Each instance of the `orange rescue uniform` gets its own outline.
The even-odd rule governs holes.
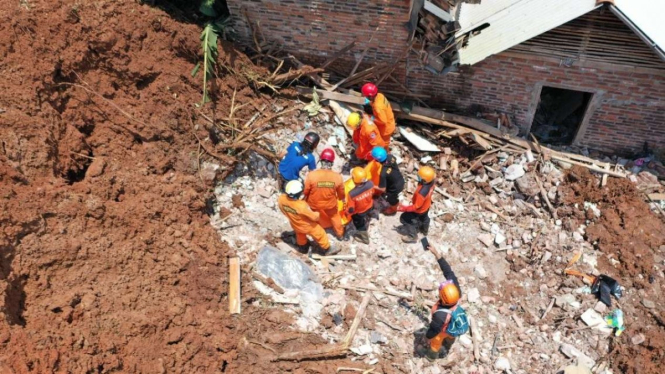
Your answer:
[[[387,151],[393,133],[395,132],[396,124],[393,111],[389,102],[383,94],[378,93],[371,103],[372,108],[375,119],[375,123],[379,130]]]
[[[360,125],[354,130],[353,137],[353,141],[357,146],[355,154],[358,159],[370,161],[372,159],[371,152],[374,147],[385,147],[385,143],[379,130],[375,124],[371,121],[367,115],[363,115]]]
[[[420,214],[427,213],[430,207],[432,199],[432,195],[435,189],[433,185],[427,185],[419,184],[413,196],[412,200],[413,212]],[[424,186],[428,188],[424,191],[422,191]]]
[[[348,201],[348,206],[347,210],[352,210],[351,215],[361,214],[368,211],[373,207],[374,187],[373,183],[370,181],[365,182],[365,183],[358,185],[352,190],[349,192]]]
[[[307,176],[304,190],[305,200],[309,205],[313,211],[320,213],[320,218],[319,223],[324,229],[332,227],[337,236],[343,236],[344,230],[338,208],[338,200],[345,200],[344,182],[341,175],[331,170],[323,169],[319,169],[310,172]]]
[[[318,222],[320,218],[320,214],[311,210],[307,202],[300,200],[295,200],[288,198],[287,194],[282,194],[278,200],[278,205],[283,214],[288,218],[292,227],[296,234],[296,241],[299,246],[307,245],[307,235],[311,236],[319,245],[322,249],[326,250],[330,248],[330,243],[326,233]]]

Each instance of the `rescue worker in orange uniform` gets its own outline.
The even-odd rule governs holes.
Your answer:
[[[442,257],[436,249],[430,245],[428,249],[435,257],[444,276],[447,281],[440,283],[438,291],[439,299],[432,309],[431,321],[424,337],[429,341],[424,352],[418,352],[425,356],[428,360],[433,361],[438,358],[442,347],[445,349],[444,354],[447,354],[455,341],[455,338],[447,333],[453,311],[458,308],[458,303],[462,294],[457,277],[446,260]]]
[[[321,168],[313,171],[309,172],[306,178],[304,190],[305,200],[308,203],[312,210],[320,214],[320,223],[324,228],[332,226],[336,236],[341,241],[344,234],[344,229],[338,209],[338,200],[345,201],[344,183],[341,175],[333,171],[332,168],[335,158],[335,154],[333,149],[327,148],[322,151],[320,158]]]
[[[389,146],[392,134],[395,132],[396,124],[393,111],[390,103],[383,94],[379,93],[376,85],[372,83],[366,83],[361,87],[362,94],[366,99],[366,103],[371,104],[375,124],[378,128],[385,144],[386,150],[389,150]]]
[[[404,179],[399,169],[394,156],[388,154],[384,148],[376,147],[372,151],[372,156],[374,160],[370,163],[379,163],[381,168],[373,168],[374,170],[378,169],[377,176],[372,176],[374,184],[376,182],[375,190],[379,195],[383,195],[390,205],[381,212],[386,215],[393,215],[397,212],[399,200],[399,194],[403,191],[405,183]]]
[[[406,243],[416,243],[418,231],[427,237],[430,223],[430,220],[428,215],[432,197],[435,187],[434,181],[435,177],[435,172],[433,168],[428,166],[422,166],[418,172],[418,186],[413,196],[411,205],[402,205],[398,206],[397,211],[404,212],[400,217],[400,221],[406,228],[406,235],[402,237],[402,241]]]
[[[320,214],[311,210],[308,204],[302,198],[304,188],[303,183],[299,180],[294,180],[287,183],[285,189],[285,193],[280,196],[278,200],[278,205],[283,214],[288,218],[296,236],[296,243],[300,251],[306,254],[310,247],[307,235],[311,236],[325,253],[327,255],[338,253],[339,249],[332,246],[324,229],[318,223],[320,218]]]
[[[347,119],[347,125],[353,128],[353,141],[356,146],[355,155],[358,160],[372,161],[371,152],[374,147],[384,147],[384,142],[378,129],[367,115],[359,112],[354,112],[349,115]]]
[[[357,231],[354,236],[357,240],[365,244],[369,244],[368,230],[370,215],[370,211],[373,207],[374,185],[372,182],[367,180],[367,173],[362,167],[355,167],[351,172],[352,177],[355,187],[349,192],[347,200],[347,213],[352,216],[353,223]]]

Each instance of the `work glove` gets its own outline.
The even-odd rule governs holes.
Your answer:
[[[415,207],[412,205],[400,205],[402,204],[398,205],[397,210],[400,212],[411,212],[415,211]]]

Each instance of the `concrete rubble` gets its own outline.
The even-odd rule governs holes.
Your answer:
[[[608,346],[604,337],[613,332],[602,320],[608,310],[600,307],[595,296],[583,291],[584,284],[575,277],[560,278],[575,249],[584,248],[585,257],[578,265],[588,273],[597,275],[594,248],[584,241],[584,227],[570,227],[562,219],[552,219],[534,175],[539,175],[548,199],[556,201],[565,167],[545,160],[539,172],[534,170],[537,161],[528,162],[527,157],[500,152],[485,166],[468,172],[475,178],[467,179],[462,175],[445,184],[446,192],[435,194],[430,214],[432,221],[428,241],[442,252],[456,271],[463,291],[462,305],[477,322],[483,338],[479,343],[479,360],[474,362],[473,342],[470,336],[460,337],[452,350],[459,354],[458,373],[488,373],[497,371],[516,373],[552,372],[586,373],[600,356],[592,352],[582,352],[578,347],[595,346],[599,353]],[[276,207],[277,190],[273,177],[275,169],[263,164],[259,155],[251,164],[237,170],[215,189],[215,212],[212,222],[224,240],[236,248],[243,263],[253,263],[259,249],[269,243],[291,256],[301,256],[317,274],[325,288],[323,306],[319,316],[304,316],[298,304],[279,304],[280,308],[300,316],[299,321],[292,329],[314,332],[331,341],[341,340],[348,329],[349,314],[353,314],[364,288],[376,289],[368,314],[361,325],[351,350],[360,362],[376,364],[396,355],[403,358],[405,372],[433,373],[445,372],[413,354],[414,333],[425,326],[442,275],[432,255],[419,244],[403,244],[400,239],[398,216],[373,215],[369,231],[371,243],[368,247],[349,239],[338,243],[344,253],[357,254],[356,261],[330,261],[324,263],[303,257],[278,238],[291,228]],[[427,163],[436,168],[450,164],[414,151],[407,142],[395,141],[391,152],[399,157],[403,174],[408,177],[420,164]],[[352,149],[347,137],[333,122],[319,121],[316,127],[323,139],[318,151],[330,146],[341,156]],[[285,129],[267,136],[277,149],[284,149],[301,134]],[[348,178],[349,168],[342,159],[334,168]],[[413,301],[402,300],[381,290],[415,296]],[[401,200],[408,200],[416,184],[410,181]],[[244,207],[233,207],[232,196],[241,194]],[[442,148],[446,157],[461,159],[454,149]],[[585,204],[584,208],[597,217],[600,213],[597,207]],[[268,306],[277,301],[268,298],[255,301]],[[643,340],[635,336],[632,344],[640,344]]]

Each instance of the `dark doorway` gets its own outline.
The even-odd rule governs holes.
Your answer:
[[[538,140],[548,144],[563,145],[570,145],[573,141],[583,121],[591,99],[594,94],[586,92],[543,86],[541,92],[537,109],[531,129],[531,131]]]

